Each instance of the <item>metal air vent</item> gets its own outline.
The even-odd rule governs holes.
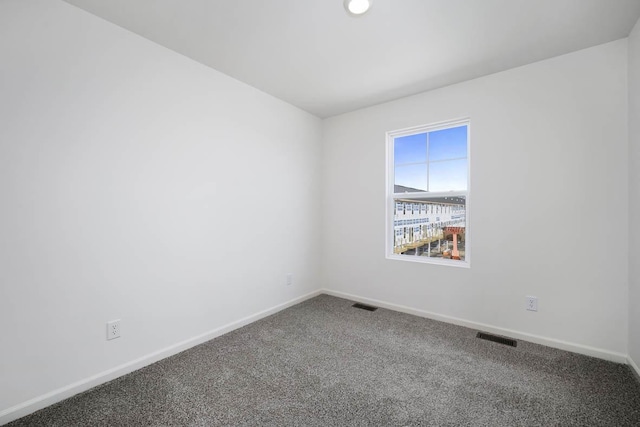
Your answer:
[[[478,338],[510,346],[515,347],[517,347],[517,341],[513,339],[499,336],[483,332],[478,332],[476,336]]]

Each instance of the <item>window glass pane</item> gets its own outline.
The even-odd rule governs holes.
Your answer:
[[[467,125],[435,131],[429,133],[429,160],[431,161],[458,158],[467,158]]]
[[[393,253],[405,256],[415,256],[456,260],[464,260],[466,252],[466,196],[453,196],[451,197],[436,197],[424,199],[396,199],[395,203],[413,207],[413,218],[409,221],[400,221],[400,212],[397,211],[394,220],[393,247]],[[413,225],[418,223],[429,224],[421,227]]]
[[[440,191],[463,190],[467,190],[467,159],[461,159],[457,160],[445,161],[430,163],[429,166],[429,191],[434,192]]]
[[[425,162],[423,164],[400,166],[395,167],[395,178],[394,182],[395,186],[394,192],[399,193],[406,192],[427,191],[427,166]]]
[[[427,134],[423,133],[419,134],[395,138],[394,141],[394,164],[397,165],[409,163],[427,162]]]

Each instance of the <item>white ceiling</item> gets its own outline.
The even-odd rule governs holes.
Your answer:
[[[355,18],[347,15],[340,0],[65,0],[96,15],[321,117],[326,117],[462,81],[622,38],[627,36],[640,15],[640,0],[374,0],[369,14]]]

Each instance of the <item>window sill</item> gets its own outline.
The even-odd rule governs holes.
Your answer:
[[[398,255],[395,254],[391,255],[387,255],[386,258],[390,260],[395,260],[413,262],[427,264],[441,265],[446,266],[462,268],[470,268],[470,264],[469,261],[453,260],[444,259],[440,258],[432,258],[420,256],[404,255]]]

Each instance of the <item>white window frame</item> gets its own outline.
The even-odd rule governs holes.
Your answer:
[[[471,231],[469,227],[471,207],[471,149],[471,122],[469,117],[458,119],[386,132],[386,151],[387,155],[386,176],[386,226],[385,251],[387,259],[469,268],[471,259]],[[395,138],[451,128],[461,126],[467,126],[467,191],[427,192],[395,193],[394,142]],[[465,255],[464,260],[452,260],[432,257],[403,255],[394,253],[394,241],[395,237],[394,224],[394,218],[395,200],[399,198],[421,199],[428,200],[435,197],[450,197],[452,196],[464,196],[466,209],[465,228]]]

